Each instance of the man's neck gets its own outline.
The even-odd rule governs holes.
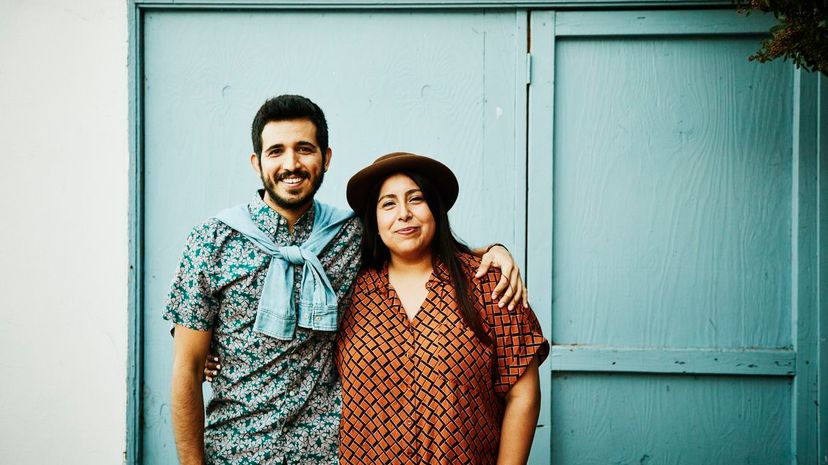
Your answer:
[[[265,192],[263,198],[264,203],[279,214],[280,216],[284,217],[288,224],[288,229],[291,235],[293,233],[295,223],[310,209],[313,204],[313,200],[312,199],[306,204],[294,209],[286,209],[280,206]]]

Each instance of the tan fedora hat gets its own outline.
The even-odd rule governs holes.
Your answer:
[[[415,172],[431,180],[439,191],[447,211],[452,207],[456,200],[459,190],[458,182],[453,172],[444,164],[431,158],[411,153],[401,152],[394,152],[379,157],[370,165],[364,168],[352,176],[348,182],[346,193],[348,203],[358,216],[363,215],[368,195],[376,183],[393,174],[406,171]]]

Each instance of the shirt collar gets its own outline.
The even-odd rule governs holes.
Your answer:
[[[315,216],[315,208],[313,204],[294,224],[293,235],[290,237],[287,219],[282,216],[275,210],[265,203],[263,199],[264,190],[257,190],[248,206],[251,218],[259,229],[273,238],[276,243],[290,242],[291,243],[302,243],[308,239],[312,230]],[[289,238],[286,240],[279,240],[280,237]]]
[[[391,288],[388,273],[388,263],[386,262],[381,269],[366,268],[365,272],[366,280],[365,284],[367,289],[371,291],[382,291],[387,298]],[[447,266],[438,258],[434,257],[432,267],[432,274],[426,284],[427,288],[443,287],[451,282],[451,276]]]
[[[432,276],[429,281],[438,284],[443,284],[451,282],[451,276],[447,266],[438,258],[434,257],[432,266],[433,268],[432,272]]]

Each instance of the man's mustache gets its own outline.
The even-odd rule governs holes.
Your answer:
[[[286,171],[278,175],[277,181],[281,181],[288,177],[299,177],[305,179],[309,178],[310,174],[304,170],[296,170],[294,171]]]

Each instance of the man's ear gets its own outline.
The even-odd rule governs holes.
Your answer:
[[[326,149],[324,171],[327,172],[328,168],[329,167],[332,155],[332,150],[330,147]]]
[[[258,176],[261,176],[261,171],[260,160],[256,153],[254,151],[250,156],[250,163],[254,170]]]

